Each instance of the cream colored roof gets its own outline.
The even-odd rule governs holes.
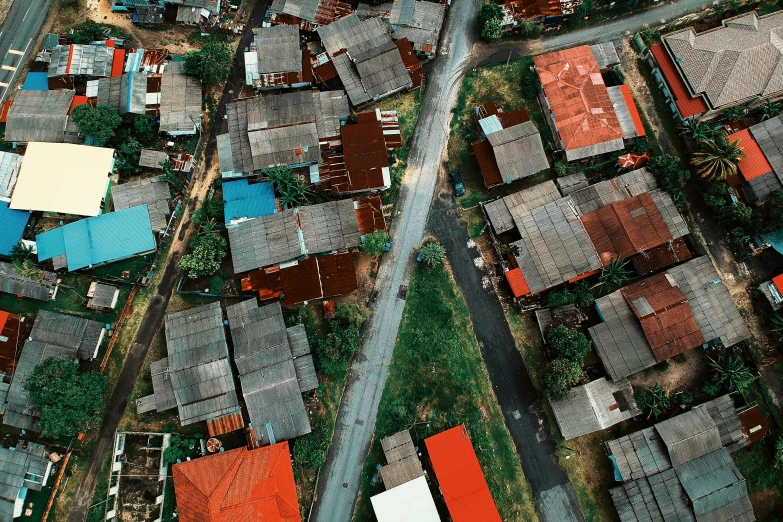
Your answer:
[[[62,143],[43,143],[33,142],[28,144],[18,176],[16,186],[11,198],[10,208],[14,209],[52,212],[82,216],[96,216],[100,214],[102,200],[106,194],[108,179],[113,167],[114,149]]]

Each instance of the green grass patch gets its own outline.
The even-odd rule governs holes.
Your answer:
[[[408,297],[388,378],[380,403],[374,437],[369,456],[365,461],[355,521],[374,520],[369,498],[385,489],[375,479],[378,465],[385,463],[380,443],[383,437],[410,427],[414,441],[421,449],[424,438],[462,423],[466,425],[501,517],[506,522],[537,519],[530,490],[522,471],[519,460],[488,378],[465,303],[446,269],[442,267],[428,269],[419,263],[414,271],[410,282]]]
[[[777,514],[783,513],[783,469],[775,469],[772,464],[777,435],[772,435],[731,455],[739,470],[745,478],[748,491],[758,520],[770,520]]]
[[[479,138],[479,131],[475,118],[475,108],[482,103],[494,102],[503,107],[506,112],[519,108],[525,108],[541,134],[542,140],[547,150],[552,150],[554,144],[550,128],[547,125],[538,98],[534,94],[535,90],[528,88],[523,90],[523,81],[533,63],[532,57],[522,57],[506,63],[493,64],[478,68],[468,73],[463,79],[452,116],[448,146],[449,168],[460,170],[466,190],[466,195],[460,198],[460,205],[464,208],[470,208],[482,202],[509,194],[542,182],[553,177],[550,168],[534,176],[489,190],[485,186],[478,165],[473,155],[471,144]]]
[[[113,456],[113,447],[112,451],[108,452],[105,458],[97,477],[96,485],[87,515],[87,522],[100,522],[105,520],[105,515],[108,486],[108,482],[110,474],[110,469]]]

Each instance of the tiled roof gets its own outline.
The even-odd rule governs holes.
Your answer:
[[[569,160],[580,159],[624,148],[623,139],[624,135],[596,61],[588,45],[582,46],[537,56],[534,60],[560,138]]]
[[[772,166],[765,156],[758,143],[753,136],[749,128],[746,128],[729,136],[730,141],[737,141],[745,155],[738,163],[738,167],[741,175],[747,181],[772,172]]]
[[[783,32],[783,12],[777,12],[759,17],[755,11],[724,20],[723,26],[697,34],[691,27],[664,36],[662,40],[675,57],[676,65],[685,77],[692,93],[704,93],[713,108],[729,106],[751,98],[768,96],[783,91],[783,63],[781,59],[780,39]]]
[[[183,522],[235,522],[243,520],[262,520],[266,522],[300,522],[300,513],[296,488],[288,443],[282,443],[249,450],[243,447],[177,464],[172,467],[179,519]]]
[[[663,44],[655,44],[650,49],[652,54],[674,100],[675,105],[681,117],[685,119],[705,113],[710,109],[704,100],[701,96],[693,96],[689,93],[688,89]]]
[[[485,522],[500,522],[501,520],[464,424],[455,427],[425,439],[426,445],[439,487],[453,522],[474,522],[478,520]]]

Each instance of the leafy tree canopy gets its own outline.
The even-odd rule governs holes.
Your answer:
[[[501,24],[503,19],[503,10],[500,5],[493,3],[489,3],[482,6],[478,16],[480,36],[487,41],[494,41],[499,40],[502,34]]]
[[[226,241],[219,233],[208,233],[195,236],[190,242],[191,252],[183,256],[179,262],[179,266],[184,270],[187,277],[191,279],[195,279],[204,276],[210,276],[216,273],[220,269],[221,263],[227,252],[227,246]]]
[[[634,392],[638,407],[648,414],[648,419],[652,416],[656,419],[670,407],[670,392],[657,384],[650,389],[644,388],[635,388]]]
[[[273,183],[282,203],[287,207],[295,207],[307,203],[308,199],[308,187],[305,185],[294,175],[289,167],[284,165],[279,165],[265,172],[268,179]]]
[[[106,377],[99,372],[79,373],[79,365],[71,360],[48,358],[37,366],[25,384],[33,403],[41,412],[39,423],[43,434],[56,438],[75,435],[84,430],[89,422],[92,421],[101,408],[103,397],[107,387]]]
[[[690,178],[690,174],[687,170],[679,169],[679,158],[669,155],[664,155],[660,156],[655,156],[651,158],[647,165],[648,171],[655,176],[663,189],[669,192],[673,192],[681,190]]]
[[[195,457],[197,454],[198,440],[194,438],[183,437],[178,435],[171,435],[169,441],[169,447],[164,451],[163,458],[164,461],[169,464],[174,464],[178,461],[183,462],[189,457]]]
[[[545,393],[548,398],[555,401],[564,399],[567,395],[570,388],[577,384],[582,375],[582,368],[581,363],[564,358],[552,360],[549,364],[547,373],[544,378],[545,388]]]
[[[382,230],[377,230],[364,236],[361,248],[369,255],[375,257],[380,255],[384,252],[386,244],[388,240],[388,234]]]
[[[227,79],[229,75],[233,59],[230,47],[224,43],[211,41],[206,43],[198,50],[192,50],[187,52],[184,57],[184,71],[188,74],[200,76],[204,83],[216,83]]]
[[[548,332],[547,341],[557,358],[565,358],[579,363],[581,368],[583,357],[590,352],[592,345],[590,340],[581,332],[567,328],[564,326],[560,325],[553,328]]]
[[[108,141],[113,137],[118,126],[122,123],[122,119],[114,107],[107,105],[100,105],[93,107],[88,104],[83,104],[74,108],[71,113],[72,119],[81,133],[99,142],[104,143]]]

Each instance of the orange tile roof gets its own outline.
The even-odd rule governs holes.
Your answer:
[[[460,425],[424,440],[443,497],[453,522],[502,522],[488,487],[483,473],[464,425]]]
[[[646,131],[644,128],[641,117],[639,113],[638,108],[627,84],[621,84],[620,89],[630,114],[638,136],[641,137],[646,135]]]
[[[547,99],[565,150],[574,150],[624,138],[622,130],[596,61],[589,46],[585,45],[577,47],[533,57]]]
[[[254,520],[268,522],[300,522],[300,513],[288,443],[282,443],[251,450],[244,447],[173,465],[172,470],[180,522],[234,522]]]
[[[505,276],[511,288],[514,297],[521,297],[530,294],[530,289],[519,267],[505,272]]]
[[[783,294],[783,274],[780,274],[780,275],[773,277],[772,282],[773,284],[780,293]]]
[[[650,48],[651,52],[668,87],[670,92],[674,99],[675,104],[682,118],[687,118],[707,112],[709,109],[703,98],[699,96],[695,97],[691,96],[683,80],[677,71],[675,66],[668,53],[662,44],[656,44]]]
[[[739,144],[746,156],[739,161],[738,167],[741,174],[746,182],[766,174],[773,172],[772,167],[760,147],[758,143],[747,128],[728,136],[731,141],[739,140]]]

